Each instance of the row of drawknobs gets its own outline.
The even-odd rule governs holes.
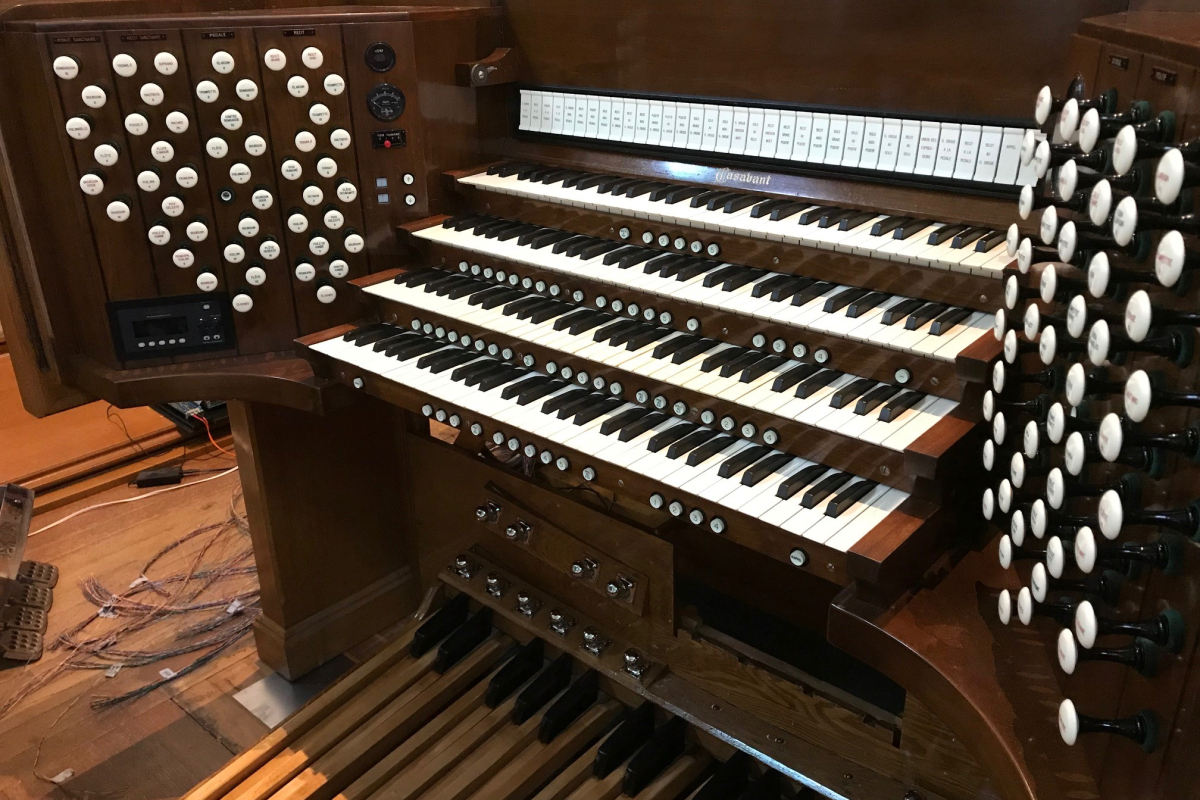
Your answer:
[[[1134,619],[1121,610],[1130,583],[1158,574],[1178,581],[1191,540],[1200,540],[1200,500],[1169,508],[1142,499],[1170,487],[1172,465],[1200,457],[1200,424],[1169,428],[1187,415],[1171,409],[1200,407],[1200,397],[1190,385],[1200,313],[1180,309],[1176,297],[1187,295],[1200,254],[1188,241],[1200,231],[1189,188],[1200,184],[1200,142],[1175,144],[1175,115],[1138,100],[1120,111],[1115,89],[1088,100],[1078,78],[1059,99],[1046,86],[1037,97],[1035,116],[1046,132],[1025,137],[1022,162],[1032,164],[1040,184],[1023,189],[1017,207],[1022,220],[1042,208],[1035,241],[1010,229],[1009,246],[1018,270],[1005,278],[1004,307],[996,313],[995,335],[1004,345],[982,407],[992,435],[984,445],[983,463],[993,478],[982,499],[983,515],[1003,530],[998,555],[1003,569],[1019,569],[1025,584],[1016,594],[1003,590],[997,603],[1001,622],[1029,625],[1040,615],[1061,626],[1055,643],[1059,667],[1069,675],[1089,669],[1087,662],[1114,662],[1151,681],[1168,655],[1181,651],[1187,631],[1182,613],[1159,601],[1153,614]],[[1070,698],[1059,704],[1058,729],[1068,746],[1086,732],[1127,736],[1149,753],[1159,746],[1160,719],[1151,708],[1118,719],[1082,714]]]

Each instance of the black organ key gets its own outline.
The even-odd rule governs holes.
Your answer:
[[[970,316],[972,312],[968,309],[956,308],[951,308],[935,319],[929,330],[930,334],[936,336],[942,335],[956,326],[962,321]]]
[[[848,482],[854,478],[851,474],[837,472],[823,478],[806,491],[800,501],[802,506],[806,508],[812,508],[832,494]]]
[[[482,309],[491,310],[510,302],[518,298],[526,296],[524,292],[514,289],[510,289],[500,293],[491,295],[478,304]]]
[[[453,288],[446,292],[445,296],[450,299],[457,300],[479,292],[491,287],[487,284],[483,284],[477,281],[473,281],[469,284],[463,284]]]
[[[766,357],[758,361],[744,370],[739,379],[742,383],[750,383],[760,378],[768,372],[786,363],[788,359],[775,355],[767,355]]]
[[[671,329],[659,327],[642,333],[632,338],[627,342],[626,346],[628,350],[633,351],[638,350],[666,337],[675,332]]]
[[[1005,232],[996,231],[990,232],[979,239],[975,244],[975,250],[978,252],[987,252],[1005,241],[1007,237]]]
[[[705,442],[697,447],[688,454],[686,462],[689,466],[695,466],[710,457],[722,451],[737,441],[734,437],[722,434]]]
[[[891,296],[880,292],[870,292],[849,303],[846,310],[846,316],[850,318],[857,318],[887,300]]]
[[[739,211],[767,199],[760,196],[750,195],[740,195],[726,201],[723,206],[724,213],[731,214]]]
[[[555,171],[558,168],[552,167],[548,167],[544,165],[534,164],[518,172],[516,176],[518,180],[536,181],[541,176]]]
[[[473,226],[472,230],[474,235],[486,237],[487,234],[493,230],[505,228],[512,224],[509,220],[501,219],[490,219]]]
[[[752,296],[756,298],[761,297],[787,284],[793,280],[793,276],[780,274],[756,284],[752,292]]]
[[[702,259],[697,259],[693,262],[686,266],[682,266],[675,275],[675,279],[680,282],[687,281],[718,268],[718,263]]]
[[[501,393],[501,399],[510,399],[531,390],[547,384],[554,380],[548,376],[542,375],[533,376],[504,388]]]
[[[772,385],[772,391],[781,392],[785,391],[800,382],[819,372],[822,368],[816,365],[810,364],[801,364],[778,376]]]
[[[481,391],[488,391],[515,380],[521,376],[529,373],[529,369],[522,367],[513,367],[503,372],[491,375],[480,380],[477,388]]]
[[[603,435],[609,435],[625,426],[634,422],[651,413],[650,409],[643,408],[639,407],[626,410],[605,421],[599,428],[599,432]]]
[[[706,275],[702,283],[705,288],[710,288],[720,283],[736,274],[744,268],[730,265],[714,271]]]
[[[396,358],[401,361],[405,361],[410,359],[445,347],[446,343],[436,340],[425,340],[408,345],[402,345],[385,351],[386,354]]]
[[[852,209],[838,209],[829,212],[823,215],[818,224],[818,228],[823,228],[837,227],[842,221],[850,218],[858,212]]]
[[[499,362],[494,365],[487,368],[471,374],[463,379],[462,383],[467,386],[479,386],[481,391],[485,391],[481,383],[486,380],[491,384],[491,380],[508,374],[514,369],[512,365]]]
[[[881,411],[879,416],[879,420],[885,422],[890,422],[908,409],[913,407],[922,401],[926,396],[925,394],[913,391],[906,391],[905,393],[887,403]]]
[[[528,315],[528,320],[532,323],[537,324],[541,324],[560,316],[567,312],[571,307],[564,303],[557,301],[552,301],[551,303],[540,308],[534,311]]]
[[[594,175],[583,178],[576,182],[573,188],[583,191],[602,184],[611,180],[616,180],[615,176],[601,175]]]
[[[698,187],[675,187],[659,197],[655,199],[661,199],[668,204],[673,205],[694,198],[704,191]]]
[[[630,190],[626,193],[628,197],[636,197],[644,195],[649,195],[658,191],[671,188],[670,185],[659,182],[649,182]]]
[[[464,355],[470,355],[479,358],[479,354],[456,347],[448,347],[444,349],[424,356],[417,360],[416,366],[420,369],[435,367],[451,359],[459,358]]]
[[[538,302],[527,305],[520,309],[516,314],[517,319],[522,320],[531,320],[532,316],[539,312],[550,310],[556,310],[552,317],[557,315],[562,312],[555,309],[560,309],[565,305],[559,302],[559,301],[547,298],[539,298]]]
[[[550,743],[585,711],[595,703],[598,697],[599,687],[598,683],[599,675],[595,670],[589,670],[577,678],[567,689],[545,712],[539,724],[538,739],[543,744]]]
[[[492,228],[485,234],[485,238],[493,239],[504,233],[512,231],[520,231],[526,227],[527,223],[511,222],[509,224]]]
[[[885,384],[881,384],[865,394],[855,403],[854,414],[863,415],[869,413],[900,392],[901,388]]]
[[[534,637],[528,644],[516,647],[515,652],[496,672],[489,682],[484,699],[488,708],[495,708],[542,669],[544,656],[544,643],[540,638]]]
[[[693,198],[692,206],[704,205],[707,210],[713,211],[722,206],[728,200],[739,196],[737,192],[721,191],[715,191],[710,193]],[[697,203],[702,197],[704,202]]]
[[[758,203],[751,211],[750,217],[755,218],[760,218],[764,216],[769,216],[775,209],[788,204],[790,201],[782,199],[771,199]]]
[[[915,330],[921,327],[927,322],[934,319],[946,311],[948,307],[944,304],[936,303],[929,303],[913,313],[906,319],[905,328],[909,330]]]
[[[763,445],[753,445],[743,449],[725,460],[718,468],[718,477],[728,478],[753,464],[771,453],[771,448]]]
[[[364,346],[394,334],[398,330],[394,326],[378,323],[365,326],[350,331],[343,335],[343,341],[352,342],[357,346]]]
[[[771,291],[770,298],[773,302],[783,302],[794,296],[798,292],[800,292],[818,282],[814,279],[797,276],[792,276],[791,280]]]
[[[483,607],[449,635],[440,645],[432,667],[433,671],[442,675],[467,655],[492,634],[492,609]]]
[[[591,241],[591,238],[586,236],[572,234],[567,238],[562,238],[552,244],[551,252],[555,254],[563,254],[572,246],[585,244]]]
[[[899,240],[907,240],[920,231],[928,227],[936,221],[925,219],[908,219],[903,224],[899,225],[893,229],[893,238]]]
[[[961,249],[970,245],[984,236],[992,232],[990,229],[982,227],[969,227],[954,236],[952,243],[952,248],[957,249]]]
[[[838,225],[838,229],[842,231],[847,231],[855,229],[878,216],[878,215],[872,212],[860,212],[842,220]]]
[[[770,217],[771,221],[782,221],[803,211],[811,205],[804,202],[789,202],[772,210]]]
[[[622,248],[620,243],[608,241],[602,241],[585,248],[579,252],[579,256],[584,260],[590,260],[604,254]]]
[[[645,263],[643,270],[643,274],[657,274],[665,267],[670,265],[678,261],[682,261],[685,257],[677,254],[661,254]]]
[[[761,278],[766,273],[762,270],[748,268],[744,268],[741,272],[727,278],[722,285],[722,290],[727,291],[733,291]]]
[[[776,453],[762,459],[745,470],[742,476],[741,483],[747,486],[754,486],[793,461],[794,456],[787,453]]]
[[[619,440],[623,442],[629,441],[669,419],[668,415],[656,411],[623,428],[618,435]]]
[[[609,340],[609,344],[614,347],[620,347],[626,345],[633,337],[654,329],[651,325],[639,321],[636,325],[625,329],[613,335]]]
[[[513,316],[519,313],[523,308],[535,306],[539,304],[546,298],[536,295],[526,295],[521,298],[507,304],[501,309],[501,313],[505,316]]]
[[[492,286],[470,296],[467,303],[474,306],[481,305],[492,297],[503,294],[509,297],[518,297],[522,295],[518,294],[510,294],[517,291],[508,287],[502,286]]]
[[[533,234],[527,234],[529,240],[521,241],[527,237],[519,237],[518,244],[522,246],[528,246],[532,249],[541,249],[547,246],[555,245],[575,235],[566,231],[548,230],[541,233]]]
[[[492,166],[487,170],[487,174],[492,175],[497,175],[501,177],[509,177],[532,165],[525,162],[507,162],[502,164]]]
[[[619,269],[628,269],[644,262],[656,256],[658,251],[651,250],[642,248],[638,248],[636,252],[625,255],[618,260],[616,262]]]
[[[837,494],[828,504],[825,512],[825,516],[838,517],[864,497],[878,485],[876,481],[866,480],[861,480],[856,483],[847,487]]]
[[[540,226],[529,224],[525,224],[499,234],[495,237],[499,241],[510,241],[514,239],[518,239],[522,236],[542,230]]]
[[[572,663],[572,656],[565,653],[542,670],[537,676],[518,696],[512,714],[512,722],[517,725],[523,724],[556,695],[568,686],[571,677]]]
[[[404,331],[376,341],[372,346],[373,352],[382,352],[394,345],[410,341],[414,341],[422,337],[414,332],[408,331]]]
[[[604,778],[624,762],[650,739],[654,731],[654,705],[647,701],[637,708],[627,711],[617,726],[598,748],[596,757],[593,763],[593,773],[596,778]]]
[[[394,279],[393,283],[413,287],[418,285],[425,280],[427,280],[439,271],[428,268],[422,268],[407,271],[399,275]]]
[[[644,249],[633,245],[627,245],[605,254],[602,260],[602,264],[609,265],[615,263],[625,256],[646,251]]]
[[[792,298],[792,306],[801,306],[839,287],[831,282],[817,281],[796,292]]]
[[[472,227],[489,218],[475,214],[466,215],[451,217],[443,222],[443,227],[458,231],[462,231]]]
[[[891,216],[877,222],[872,226],[871,233],[872,236],[881,236],[892,232],[897,228],[913,220],[913,217],[901,216]]]
[[[719,352],[709,356],[701,363],[700,367],[701,371],[710,372],[737,358],[747,352],[747,349],[737,346],[729,346]]]
[[[655,348],[652,354],[654,358],[664,358],[677,352],[684,347],[701,341],[701,337],[691,334],[683,334],[660,344]]]
[[[563,326],[570,334],[577,335],[610,322],[615,319],[612,315],[605,312],[593,311],[588,317],[578,317],[573,321]]]
[[[656,434],[647,441],[647,449],[651,452],[657,452],[679,440],[685,436],[696,431],[700,426],[695,423],[682,422]]]
[[[627,186],[637,182],[637,179],[633,179],[625,177],[616,177],[609,180],[603,180],[596,184],[597,192],[601,194],[610,193],[615,193]]]
[[[625,796],[634,797],[664,771],[684,750],[687,724],[681,717],[673,717],[655,732],[651,738],[630,760],[626,768],[622,791]]]
[[[674,460],[688,453],[719,435],[717,431],[705,428],[701,428],[686,435],[669,446],[666,455],[670,459]]]
[[[567,245],[562,253],[568,257],[579,257],[582,253],[598,243],[606,244],[593,237],[586,236],[580,238],[580,240],[569,243],[562,243]]]
[[[824,304],[822,310],[827,313],[832,313],[844,309],[851,303],[862,298],[869,293],[869,290],[856,288],[848,288],[827,299]]]
[[[878,385],[876,381],[869,379],[856,379],[835,390],[831,396],[829,405],[833,408],[840,409],[866,392]]]
[[[609,398],[598,402],[578,413],[573,420],[573,424],[578,425],[583,425],[595,420],[601,416],[623,405],[624,401],[614,398]]]
[[[570,384],[560,380],[552,380],[548,383],[523,391],[517,398],[517,404],[524,406],[567,388]]]
[[[664,278],[668,278],[677,277],[680,272],[698,264],[704,264],[711,263],[704,259],[693,257],[682,257],[663,266],[659,271],[659,275]]]
[[[801,398],[807,398],[820,389],[823,388],[838,379],[843,374],[833,370],[826,369],[811,376],[798,384],[795,396]]]
[[[576,416],[580,412],[589,408],[608,398],[604,396],[596,394],[590,391],[586,391],[582,396],[578,396],[570,402],[558,409],[557,416],[560,419],[565,419]]]
[[[799,216],[797,221],[799,225],[807,225],[819,221],[823,215],[841,210],[834,206],[813,206],[803,211]]]
[[[968,226],[962,225],[953,225],[947,224],[929,234],[927,238],[927,243],[931,245],[936,245],[941,244],[966,230]]]
[[[766,354],[756,350],[748,350],[722,365],[718,374],[722,377],[729,377],[751,366],[766,357]]]
[[[432,616],[417,629],[409,646],[410,653],[414,658],[418,658],[431,650],[434,646],[466,621],[469,614],[468,595],[460,594],[446,603]]]
[[[828,468],[819,464],[814,464],[800,470],[796,473],[782,481],[776,493],[779,498],[784,499],[790,498],[802,489],[812,484],[828,472]]]
[[[625,331],[636,327],[640,324],[638,320],[624,319],[620,319],[602,327],[596,331],[593,337],[594,341],[600,342],[608,340],[614,336]]]
[[[589,390],[581,389],[574,389],[551,398],[544,403],[541,409],[542,413],[549,414],[554,413],[567,406],[590,394]]]
[[[880,318],[881,323],[885,325],[891,325],[906,317],[913,312],[925,305],[924,301],[915,299],[908,299],[895,304],[884,311]]]

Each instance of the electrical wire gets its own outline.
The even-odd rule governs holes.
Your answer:
[[[97,509],[139,501],[167,492],[198,485],[229,475],[238,470],[237,465],[217,474],[191,482],[177,484],[136,496],[97,504],[80,509],[56,521],[29,533],[27,538],[41,534],[83,514]]]
[[[217,442],[213,436],[210,424],[203,414],[197,412],[193,412],[189,415],[198,420],[204,425],[209,441],[216,449],[225,454],[232,457],[236,457],[234,453],[224,448]]]

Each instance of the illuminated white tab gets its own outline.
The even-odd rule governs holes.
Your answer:
[[[1018,128],[1003,128],[994,182],[1009,185],[1016,183],[1017,175],[1020,165],[1020,152],[1021,144],[1025,131]]]
[[[897,119],[886,119],[883,125],[879,157],[876,169],[890,171],[895,171],[900,151],[902,128],[902,121]]]
[[[551,97],[552,110],[551,115],[551,124],[550,133],[563,134],[565,106],[565,97],[560,93],[553,93]]]
[[[942,123],[940,133],[934,175],[943,178],[951,178],[955,168],[961,129],[961,125],[954,123]]]
[[[830,122],[830,115],[823,113],[814,113],[810,137],[810,142],[807,160],[814,163],[823,163],[828,141]]]
[[[554,93],[544,92],[541,95],[541,122],[539,130],[545,133],[551,132],[553,119],[554,101]]]
[[[940,136],[940,125],[936,122],[922,121],[920,125],[916,164],[914,172],[919,175],[932,175],[936,166]]]
[[[519,126],[519,130],[531,130],[531,126],[530,122],[531,118],[532,91],[523,89],[520,93],[520,103]]]
[[[796,129],[796,112],[784,110],[780,112],[779,127],[779,136],[776,148],[775,157],[779,159],[791,159]]]
[[[732,145],[734,114],[735,110],[733,106],[720,106],[718,118],[717,152],[726,153],[730,152]]]
[[[953,178],[957,180],[972,180],[975,173],[980,140],[982,133],[982,127],[975,125],[962,125]]]
[[[862,169],[876,169],[881,151],[883,132],[883,120],[876,118],[869,118],[865,121],[864,128],[862,149],[858,165]]]
[[[734,109],[730,148],[730,153],[737,155],[746,154],[747,137],[748,131],[749,109],[742,107],[735,107]]]
[[[763,119],[764,113],[762,109],[754,108],[749,109],[749,116],[744,155],[751,156],[759,156],[762,145],[762,139]]]
[[[585,137],[594,138],[599,137],[599,118],[600,98],[595,96],[588,96],[586,100],[586,115],[584,133]]]
[[[664,104],[662,101],[655,100],[649,102],[647,144],[653,146],[661,145]]]
[[[791,159],[797,161],[808,161],[813,121],[811,112],[796,112],[796,121],[792,154]]]
[[[973,180],[983,182],[992,182],[995,178],[1001,143],[1003,136],[1003,131],[1000,127],[983,126],[979,147],[979,155],[976,162],[976,169]]]
[[[650,103],[646,100],[638,100],[636,104],[635,121],[635,129],[634,142],[640,144],[648,144],[649,132]]]
[[[831,115],[825,154],[823,164],[840,164],[844,153],[846,132],[848,121],[846,115]]]
[[[597,112],[597,137],[606,140],[611,138],[611,123],[613,107],[613,102],[612,98],[599,98]]]
[[[865,118],[860,116],[848,116],[842,157],[840,162],[841,166],[858,167],[861,157],[865,125]]]
[[[914,120],[904,120],[902,124],[900,142],[895,171],[899,172],[910,173],[915,171],[920,139],[921,123]]]
[[[623,142],[632,142],[636,139],[637,101],[630,99],[626,99],[623,105],[621,140]]]
[[[689,104],[689,109],[690,113],[688,127],[688,134],[686,148],[700,150],[703,138],[705,107],[699,104]]]
[[[779,128],[781,112],[777,110],[766,109],[763,116],[762,138],[758,155],[763,158],[774,158],[778,144]]]

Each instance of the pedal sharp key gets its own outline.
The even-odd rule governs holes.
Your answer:
[[[518,697],[513,712],[513,724],[521,725],[568,685],[571,677],[572,661],[570,655],[564,654],[546,667]]]
[[[630,710],[610,736],[605,739],[598,749],[593,766],[593,773],[596,778],[605,778],[616,768],[623,763],[652,736],[654,729],[654,705],[646,701],[636,709]]]
[[[440,646],[432,668],[439,674],[443,674],[456,664],[492,633],[492,610],[485,607],[471,617],[452,633]]]
[[[499,705],[542,668],[544,659],[544,649],[543,640],[534,637],[528,644],[521,647],[516,654],[499,669],[491,680],[485,694],[485,703],[490,709]]]
[[[598,697],[598,673],[594,670],[589,670],[574,681],[570,686],[545,712],[539,725],[538,739],[541,743],[548,744],[552,741],[590,707],[595,703]]]
[[[469,611],[467,594],[460,594],[445,604],[415,632],[410,648],[410,653],[414,658],[422,656],[434,646],[466,621]]]

